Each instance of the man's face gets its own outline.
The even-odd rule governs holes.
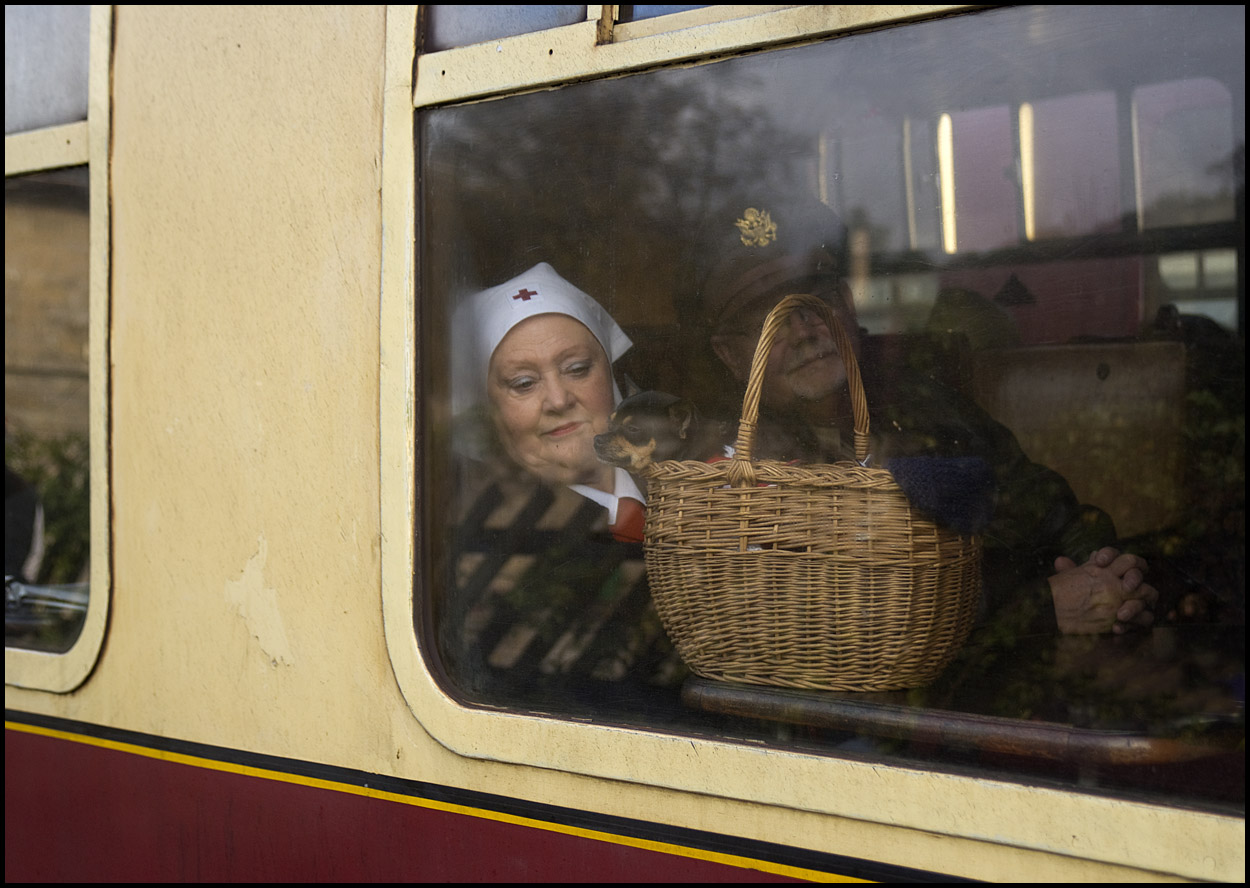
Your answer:
[[[792,312],[787,322],[779,329],[770,352],[761,393],[762,403],[771,409],[783,412],[802,412],[825,404],[841,390],[846,380],[846,373],[832,333],[816,313],[804,308]],[[755,350],[764,321],[770,311],[789,291],[783,290],[775,295],[760,300],[725,323],[712,338],[713,348],[722,361],[741,383],[748,379]],[[845,301],[850,297],[835,284],[824,292],[813,293],[829,303],[854,343],[857,327]]]

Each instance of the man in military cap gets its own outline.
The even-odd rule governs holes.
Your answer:
[[[759,205],[721,211],[711,224],[702,253],[706,263],[702,276],[701,304],[714,352],[739,383],[746,383],[760,332],[768,313],[782,297],[791,293],[808,293],[824,300],[833,310],[854,344],[858,343],[859,330],[843,274],[846,235],[840,221],[828,208],[816,201],[779,207],[760,201]],[[831,332],[810,312],[800,309],[791,316],[788,327],[773,343],[761,396],[764,409],[796,436],[792,452],[774,456],[816,458],[849,455],[841,433],[849,429],[850,406],[844,400],[846,373]]]
[[[965,489],[926,489],[926,478],[899,480],[914,504],[927,498],[931,517],[964,532],[982,533],[985,543],[987,606],[1037,611],[1032,625],[1056,625],[1065,633],[1124,632],[1130,625],[1150,626],[1157,592],[1144,581],[1146,561],[1116,549],[1114,528],[1108,516],[1096,508],[1081,505],[1062,476],[1028,460],[1012,434],[970,400],[930,375],[905,366],[865,366],[861,370],[875,434],[873,447],[893,456],[945,456],[975,469],[970,484],[986,478],[984,506],[968,500]],[[788,293],[808,293],[826,301],[846,331],[852,348],[859,352],[860,334],[845,274],[847,234],[836,214],[815,198],[742,197],[710,215],[700,248],[699,302],[713,352],[739,383],[746,383],[763,322],[770,310]],[[780,451],[759,456],[829,462],[853,457],[851,409],[844,366],[833,334],[813,311],[798,310],[780,330],[770,353],[761,390],[761,435]]]

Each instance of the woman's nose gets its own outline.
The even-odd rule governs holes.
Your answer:
[[[560,378],[556,378],[545,387],[547,407],[550,411],[562,411],[573,405],[576,400],[574,390]]]

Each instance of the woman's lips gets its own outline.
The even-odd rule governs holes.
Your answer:
[[[580,422],[570,422],[554,428],[544,433],[548,436],[558,438],[566,436],[578,430],[584,424]]]

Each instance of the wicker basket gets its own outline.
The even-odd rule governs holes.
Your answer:
[[[845,332],[827,304],[811,296],[795,295],[782,300],[765,321],[747,387],[734,458],[722,462],[662,461],[650,466],[645,544],[648,576],[659,615],[683,659],[695,673],[708,678],[774,686],[845,691],[876,691],[915,687],[931,681],[943,669],[968,635],[980,589],[980,541],[940,527],[915,513],[888,471],[847,462],[828,465],[793,465],[751,458],[764,372],[772,342],[791,311],[801,307],[818,312],[834,334],[845,367],[854,413],[856,453],[862,463],[867,455],[870,422],[858,366]]]

